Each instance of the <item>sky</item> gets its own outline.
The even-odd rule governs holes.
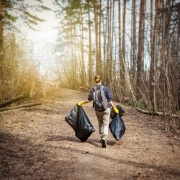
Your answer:
[[[34,31],[30,29],[25,27],[22,29],[24,29],[23,31],[27,36],[28,39],[35,39],[33,40],[46,39],[48,41],[52,41],[52,43],[55,39],[57,34],[57,30],[55,28],[58,24],[58,19],[55,18],[55,13],[52,11],[45,11],[43,12],[34,12],[36,13],[34,14],[43,19],[45,19],[45,22],[42,22],[35,26],[38,31]],[[43,0],[43,5],[48,7],[52,9],[52,10],[54,9],[54,5],[52,4],[52,0]],[[32,2],[32,0],[26,0],[26,3],[27,1],[30,5]]]

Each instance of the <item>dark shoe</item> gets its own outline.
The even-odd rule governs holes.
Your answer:
[[[104,138],[102,138],[102,148],[106,148],[107,144],[107,140]]]

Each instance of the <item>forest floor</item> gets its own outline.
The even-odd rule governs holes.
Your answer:
[[[87,99],[87,93],[73,90],[62,89],[58,99],[50,103],[44,103],[40,106],[28,108],[0,112],[0,179],[3,180],[57,180],[105,180],[128,179],[163,180],[167,179],[180,180],[180,136],[176,130],[176,134],[164,131],[162,127],[163,123],[160,118],[154,117],[139,113],[132,107],[123,107],[125,111],[123,118],[126,127],[126,131],[123,137],[118,141],[115,140],[110,132],[109,133],[107,148],[102,148],[98,132],[98,125],[94,110],[91,103],[82,106],[88,116],[96,131],[90,136],[86,142],[81,142],[75,135],[74,130],[65,122],[65,117],[76,104],[78,102]]]

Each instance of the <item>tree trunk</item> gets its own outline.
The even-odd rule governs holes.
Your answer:
[[[140,99],[142,97],[141,92],[142,79],[143,74],[144,58],[144,26],[145,14],[145,10],[146,0],[141,0],[140,10],[139,27],[139,35],[138,46],[138,50],[137,67],[137,98]]]
[[[132,30],[132,68],[131,66],[132,72],[132,78],[133,86],[135,85],[136,71],[136,67],[137,63],[136,60],[137,62],[136,55],[136,45],[137,47],[136,38],[136,0],[134,0],[133,2],[132,0],[132,5],[133,9],[132,14],[132,22],[133,20],[132,25],[133,25]]]
[[[125,87],[125,65],[126,61],[125,58],[126,54],[125,49],[126,44],[125,41],[125,37],[126,33],[125,35],[126,27],[126,0],[124,0],[124,4],[123,15],[123,29],[122,33],[123,31],[122,40],[122,50],[121,57],[120,70],[120,74],[121,84],[124,89]]]
[[[18,101],[26,98],[26,96],[21,95],[17,97],[16,97],[2,103],[0,103],[0,108],[1,108],[10,104]]]
[[[1,20],[3,20],[2,7],[3,9],[2,4],[2,0],[0,0],[0,55],[2,53],[3,41],[3,21]]]
[[[107,31],[106,29],[107,33],[107,37],[106,52],[106,76],[105,74],[106,78],[106,85],[109,86],[110,84],[110,75],[109,77],[110,71],[110,64],[109,66],[110,60],[110,26],[111,28],[110,23],[110,19],[111,21],[110,14],[110,7],[109,3],[110,4],[109,0],[107,0]]]
[[[88,2],[88,26],[89,30],[88,28],[89,36],[89,52],[88,56],[89,62],[88,60],[89,64],[88,72],[89,80],[89,84],[91,84],[93,79],[92,76],[93,61],[92,60],[92,46],[91,31],[91,23],[90,19],[91,21],[90,13],[90,9],[89,0]]]
[[[154,15],[153,11],[154,5],[154,0],[151,1],[150,12],[150,44],[151,42],[150,47],[150,53],[151,57],[150,68],[149,86],[149,109],[152,110],[153,110],[153,104],[152,106],[153,102],[153,68],[154,66],[153,64],[154,60],[153,62],[154,57],[153,59],[154,55],[153,50],[154,50],[153,46],[153,42],[154,28]]]
[[[3,21],[2,6],[2,0],[0,0],[0,80],[3,80]]]
[[[151,97],[152,107],[153,105],[152,110],[156,111],[157,109],[157,104],[156,99],[157,99],[156,95],[157,83],[157,67],[158,59],[157,54],[158,44],[157,46],[158,41],[159,37],[158,39],[159,24],[159,20],[161,4],[161,0],[156,0],[156,10],[155,21],[154,30],[153,39],[152,56],[151,66],[150,75],[151,79],[150,84],[151,82],[150,87],[150,92],[152,92]]]
[[[99,67],[100,74],[102,77],[102,65],[101,50],[101,31],[102,19],[101,21],[102,17],[101,19],[102,13],[102,0],[100,0],[99,9],[99,48],[98,46],[99,52],[98,53],[99,57],[98,55]]]
[[[104,18],[103,19],[103,35],[104,33],[103,38],[103,43],[104,41],[103,48],[103,63],[102,61],[103,65],[103,69],[102,73],[103,77],[103,83],[107,85],[107,80],[108,82],[107,77],[107,69],[108,71],[107,64],[107,56],[108,58],[107,53],[107,49],[108,45],[107,42],[108,44],[107,38],[108,20],[107,22],[108,15],[107,17],[108,12],[108,8],[105,9],[107,10]],[[107,4],[108,6],[108,2],[107,0]]]
[[[14,107],[0,108],[0,111],[5,111],[15,109],[24,108],[33,106],[42,105],[42,103],[40,102],[36,102],[38,103],[31,103],[18,106]]]
[[[164,116],[164,112],[162,112],[150,111],[139,109],[141,108],[136,108],[137,110],[138,111],[145,114],[151,115],[155,115]],[[174,118],[178,118],[179,117],[175,114],[170,115]],[[168,115],[168,113],[165,114]]]
[[[109,56],[108,61],[108,83],[109,87],[112,80],[112,47],[113,49],[112,44],[112,21],[113,23],[112,16],[112,1],[110,0],[110,4],[109,9],[110,9],[109,14],[109,29],[108,36],[109,42],[108,51],[109,49],[108,54],[108,58]]]
[[[70,30],[71,36],[71,41],[70,39],[71,43],[71,50],[70,48],[71,56],[71,71],[72,71],[70,75],[71,82],[70,85],[71,83],[71,88],[75,89],[76,87],[77,82],[76,75],[75,66],[76,62],[74,50],[74,42],[73,44],[74,40],[74,38],[73,29],[75,34],[75,27],[73,27],[72,22],[72,17],[70,17],[70,21],[71,31]]]
[[[98,25],[97,10],[97,5],[96,0],[94,0],[93,4],[94,2],[94,16],[95,30],[95,34],[96,48],[96,74],[100,74],[100,70],[99,57],[98,41]]]
[[[115,4],[114,6],[115,1],[113,1],[112,4],[112,32],[110,33],[112,33],[111,37],[112,35],[111,46],[111,57],[112,61],[111,59],[112,63],[111,62],[112,66],[112,73],[111,82],[114,78],[116,73],[115,74],[116,70],[116,65],[115,67],[116,59],[116,47],[115,42],[116,44],[115,35],[115,28],[114,24],[115,20],[114,21],[115,17]]]
[[[170,54],[169,49],[170,51],[170,39],[169,35],[170,25],[170,21],[172,12],[171,7],[171,0],[168,0],[166,10],[167,8],[165,23],[165,29],[164,46],[164,79],[165,79],[164,90],[163,94],[165,98],[164,106],[164,110],[166,110],[166,108],[169,112],[169,114],[171,114],[172,108],[172,98],[170,82],[169,75],[169,70]],[[165,130],[169,131],[169,125],[171,117],[167,118],[169,119],[165,119]]]
[[[85,77],[85,73],[86,75],[85,71],[85,67],[84,56],[84,28],[83,23],[81,23],[81,57],[82,55],[81,60],[81,83],[82,85],[86,85],[85,82],[86,84]],[[81,18],[81,22],[84,22],[83,21],[83,16],[82,7],[81,10],[81,15],[80,13]]]
[[[119,41],[119,64],[121,64],[121,59],[120,61],[121,57],[121,0],[118,0],[118,27]]]

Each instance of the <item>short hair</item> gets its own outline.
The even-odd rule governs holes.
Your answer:
[[[95,75],[94,79],[95,83],[99,83],[101,81],[101,77],[99,75]]]

